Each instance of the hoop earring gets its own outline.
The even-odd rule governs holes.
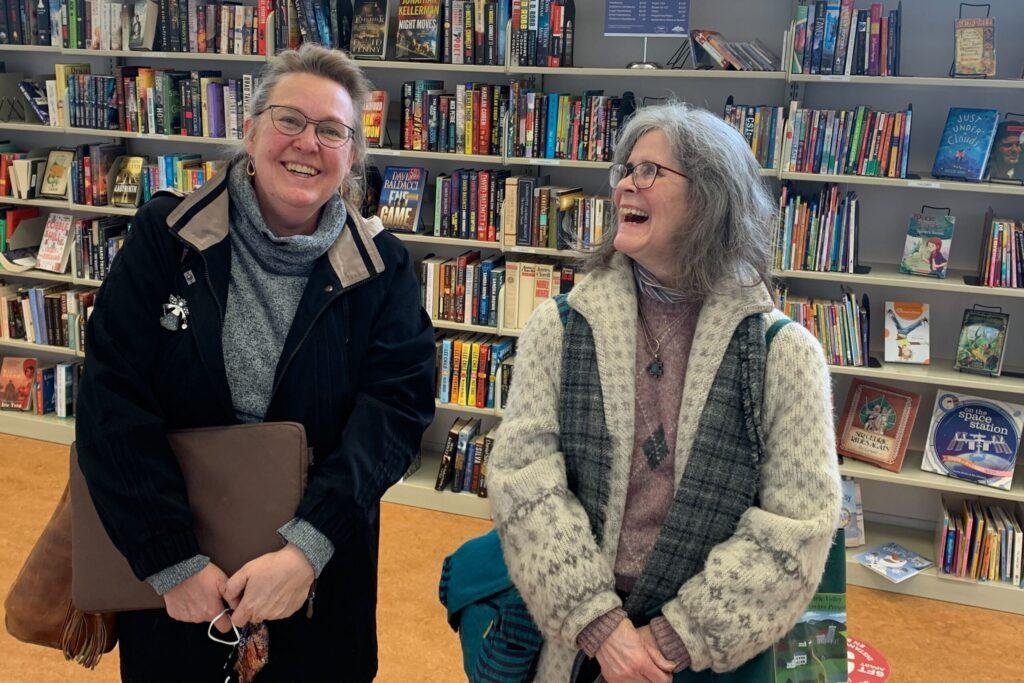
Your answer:
[[[248,159],[246,167],[246,171],[249,176],[252,177],[256,175],[256,169],[251,155]]]

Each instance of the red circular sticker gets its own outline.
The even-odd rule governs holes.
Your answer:
[[[848,683],[881,683],[888,680],[891,669],[885,657],[873,647],[855,638],[847,637],[848,665]]]

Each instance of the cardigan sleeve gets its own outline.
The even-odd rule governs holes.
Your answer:
[[[680,587],[677,597],[662,607],[664,616],[679,635],[691,656],[691,668],[698,671],[709,667],[718,672],[730,671],[767,649],[791,628],[817,589],[838,520],[841,495],[835,444],[830,374],[818,341],[798,324],[784,327],[774,340],[767,359],[764,406],[767,457],[761,468],[760,505],[743,513],[734,535],[711,550],[703,570]]]
[[[578,634],[595,619],[622,604],[614,590],[614,574],[593,537],[587,515],[576,497],[568,490],[564,458],[559,449],[558,405],[562,326],[554,301],[547,301],[534,312],[519,339],[514,376],[506,409],[488,466],[488,487],[495,524],[500,536],[509,573],[545,638],[575,648]]]

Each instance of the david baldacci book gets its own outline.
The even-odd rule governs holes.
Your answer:
[[[901,389],[853,378],[848,391],[837,438],[837,451],[842,455],[861,460],[893,472],[900,472],[920,400],[920,395]]]
[[[923,364],[930,364],[930,341],[929,304],[915,302],[886,302],[884,337],[886,362]]]
[[[915,213],[910,218],[900,269],[901,273],[940,278],[946,278],[949,257],[956,219],[950,215],[935,215]]]
[[[982,310],[977,307],[965,310],[954,363],[955,370],[997,376],[1001,374],[1006,337],[1008,330],[1009,315],[1000,311]]]
[[[427,178],[427,171],[419,167],[387,167],[384,174],[378,214],[385,228],[403,232],[416,232],[419,226],[419,220]]]
[[[979,181],[983,179],[997,127],[999,116],[998,110],[990,109],[954,108],[949,109],[945,126],[937,151],[932,171],[933,176]]]
[[[877,573],[894,583],[899,583],[921,572],[935,563],[910,550],[896,543],[888,543],[868,551],[856,555],[855,559],[862,565]]]
[[[1024,422],[1024,406],[940,389],[937,394],[922,463],[922,470],[1004,490],[1010,489],[1021,432]]]
[[[386,0],[356,0],[354,10],[351,46],[351,53],[354,58],[384,60],[386,52],[386,46],[388,7]]]
[[[995,41],[994,32],[994,18],[989,17],[981,18],[960,18],[955,21],[954,38],[954,76],[985,76],[994,77],[996,73]]]

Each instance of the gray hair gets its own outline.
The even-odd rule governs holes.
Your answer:
[[[262,70],[259,83],[254,90],[251,101],[251,112],[258,113],[264,110],[274,89],[284,77],[294,74],[310,74],[333,81],[346,90],[352,101],[354,112],[352,127],[356,132],[349,144],[353,146],[352,169],[341,190],[342,196],[358,208],[362,202],[364,172],[367,147],[362,120],[362,115],[371,90],[371,85],[356,62],[342,51],[329,49],[312,43],[304,43],[297,49],[287,50],[279,54]],[[244,138],[236,147],[233,160],[245,159],[247,155]],[[249,137],[253,134],[256,126],[250,126]]]
[[[769,281],[772,262],[772,240],[777,210],[760,172],[760,167],[745,138],[722,119],[707,111],[678,101],[639,109],[623,128],[615,148],[613,163],[626,163],[637,141],[648,132],[659,129],[668,138],[677,169],[689,178],[688,202],[690,220],[674,242],[677,266],[675,283],[664,283],[701,297],[708,295],[721,274],[752,269],[766,285]],[[606,267],[615,253],[613,244],[618,223],[614,218],[606,228],[601,244],[595,248],[587,264],[587,269]]]

